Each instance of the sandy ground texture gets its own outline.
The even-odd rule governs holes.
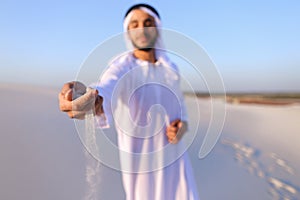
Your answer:
[[[124,192],[122,188],[120,172],[109,168],[93,159],[86,151],[80,140],[75,128],[73,121],[59,111],[57,96],[59,89],[43,87],[0,84],[1,95],[0,158],[1,163],[0,172],[0,199],[19,200],[19,199],[44,200],[88,199],[93,191],[98,199],[124,199]],[[198,159],[198,152],[209,124],[211,115],[211,105],[209,99],[187,99],[188,110],[190,115],[190,128],[199,132],[189,150],[201,199],[214,200],[222,199],[235,200],[245,199],[243,200],[288,199],[293,200],[300,199],[300,177],[299,173],[300,165],[299,153],[300,129],[300,108],[299,104],[287,105],[242,105],[226,104],[226,118],[221,137],[212,152],[203,159]],[[200,109],[200,117],[194,114],[191,101],[197,101]],[[200,118],[200,127],[196,128],[196,122]],[[112,135],[113,140],[117,139]]]

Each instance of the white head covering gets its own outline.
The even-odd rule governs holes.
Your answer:
[[[170,62],[170,61],[165,52],[165,47],[162,38],[162,26],[161,21],[158,15],[148,8],[142,6],[137,8],[138,9],[143,11],[150,15],[154,18],[158,34],[154,47],[155,49],[155,53],[156,59],[162,62],[167,65],[172,65]],[[134,9],[130,11],[125,18],[123,24],[123,29],[125,33],[125,39],[126,47],[127,47],[129,51],[133,51],[135,49],[130,38],[128,34],[128,26],[131,18],[133,14]]]

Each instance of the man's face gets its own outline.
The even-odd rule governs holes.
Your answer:
[[[145,50],[153,48],[155,44],[157,36],[157,31],[155,21],[153,17],[147,13],[141,10],[137,9],[132,11],[133,13],[128,26],[128,33],[134,47],[138,49],[143,49]]]

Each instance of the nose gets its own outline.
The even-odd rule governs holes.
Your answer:
[[[135,29],[135,33],[139,35],[143,34],[144,35],[146,31],[144,26],[140,26],[142,27],[138,27]]]

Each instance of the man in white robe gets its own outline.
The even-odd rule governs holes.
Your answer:
[[[124,25],[127,45],[130,51],[116,57],[109,66],[94,89],[85,93],[86,86],[78,82],[66,83],[59,95],[60,109],[65,112],[72,118],[82,119],[89,110],[94,109],[98,127],[103,128],[107,127],[114,123],[117,131],[121,163],[123,184],[127,200],[194,200],[198,199],[197,189],[189,159],[184,145],[181,139],[187,131],[187,115],[183,97],[180,88],[180,77],[177,66],[169,60],[163,49],[161,34],[159,28],[161,24],[159,15],[153,7],[145,4],[137,4],[129,9],[125,16]],[[78,91],[82,91],[82,96],[75,99],[72,92],[74,88]]]

